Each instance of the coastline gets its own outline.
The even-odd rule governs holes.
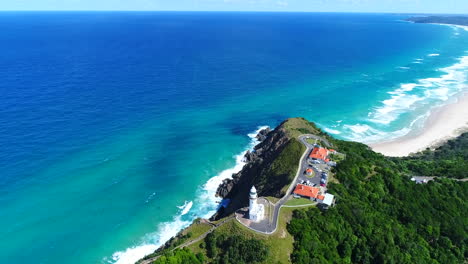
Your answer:
[[[392,141],[370,144],[368,145],[376,152],[378,152],[387,156],[394,156],[396,157],[407,156],[413,153],[429,148],[433,149],[449,140],[462,134],[463,132],[468,131],[468,92],[465,92],[457,97],[456,102],[450,103],[432,110],[429,117],[425,122],[423,129],[419,134],[411,136],[405,136]]]
[[[261,142],[257,137],[260,131],[270,127],[265,126],[259,126],[253,131],[245,135],[250,138],[250,141],[243,151],[233,156],[235,162],[234,166],[226,168],[211,178],[201,186],[196,198],[192,201],[185,201],[184,205],[178,206],[180,213],[174,216],[172,221],[164,222],[159,224],[156,231],[146,237],[144,242],[123,250],[114,252],[112,256],[103,258],[103,262],[118,264],[129,264],[134,263],[157,250],[173,237],[188,227],[198,218],[203,218],[208,219],[217,212],[221,198],[215,196],[216,191],[223,180],[232,178],[232,175],[242,170],[246,162],[244,158],[247,152],[253,150],[256,145]],[[183,216],[190,213],[189,219],[182,219]]]

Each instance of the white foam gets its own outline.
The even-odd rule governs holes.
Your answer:
[[[429,57],[433,57],[440,56],[440,54],[436,53],[431,53],[433,54],[428,54]]]
[[[168,222],[162,223],[157,227],[158,232],[151,234],[146,235],[144,239],[145,242],[137,246],[131,247],[125,250],[116,252],[112,255],[111,259],[105,259],[105,261],[109,263],[120,264],[132,264],[134,263],[143,257],[155,251],[156,249],[178,233],[182,229],[190,225],[192,221],[183,221],[181,217],[183,215],[178,215],[174,217],[173,222]]]
[[[410,67],[402,66],[398,67],[400,69],[406,70],[410,69]]]
[[[328,127],[323,127],[323,130],[328,133],[338,135],[336,134],[340,134],[341,132],[335,129],[327,128]]]
[[[215,213],[222,199],[215,197],[216,190],[223,180],[227,178],[232,178],[232,174],[239,172],[246,163],[243,158],[248,150],[252,150],[254,146],[260,143],[256,137],[259,132],[268,126],[261,126],[255,131],[247,135],[252,139],[245,150],[234,157],[236,161],[235,166],[222,171],[217,175],[209,179],[197,192],[195,202],[189,201],[178,207],[182,211],[172,219],[174,221],[162,223],[158,226],[155,233],[149,234],[142,239],[144,242],[139,245],[125,249],[126,250],[115,252],[110,259],[105,257],[104,261],[115,264],[132,264],[147,255],[152,253],[181,230],[187,227],[197,218],[209,218]],[[187,215],[188,212],[192,210],[193,206],[193,213]]]
[[[439,71],[446,73],[436,78],[430,78],[420,79],[418,82],[414,83],[401,84],[399,88],[388,93],[392,96],[391,97],[383,101],[381,106],[376,108],[375,111],[370,113],[370,121],[381,124],[389,124],[394,121],[403,113],[414,108],[418,102],[428,99],[433,99],[445,101],[449,99],[449,96],[459,92],[466,86],[467,77],[465,72],[468,67],[468,56],[465,56],[459,59],[459,62],[450,67],[439,69]],[[424,91],[424,97],[409,93],[414,91],[417,88]]]
[[[437,23],[433,23],[439,25],[449,26],[457,30],[460,29],[467,31],[468,31],[468,26],[458,25],[449,24]]]
[[[455,95],[463,91],[468,90],[468,56],[462,56],[457,63],[449,67],[438,69],[442,74],[438,77],[427,78],[421,79],[414,83],[408,83],[402,84],[395,90],[388,92],[390,97],[382,101],[381,105],[371,110],[368,114],[368,118],[362,124],[348,125],[344,125],[342,131],[347,132],[345,138],[352,140],[368,143],[376,142],[384,140],[388,140],[406,135],[422,123],[429,116],[428,114],[433,108],[444,104]],[[383,132],[389,130],[391,125],[400,118],[401,115],[411,111],[415,111],[421,113],[425,113],[414,118],[407,126],[391,132]]]
[[[188,213],[192,207],[193,206],[193,202],[191,201],[185,201],[184,205],[180,206],[177,207],[182,210],[181,215],[184,215]]]

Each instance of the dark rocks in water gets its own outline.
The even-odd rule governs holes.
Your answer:
[[[216,193],[216,196],[219,197],[225,198],[232,189],[234,185],[234,181],[231,179],[224,179],[222,183],[218,186]]]
[[[271,130],[268,126],[267,128],[263,129],[260,131],[259,132],[256,136],[256,137],[259,141],[263,141],[266,138],[267,134],[271,132]]]
[[[249,151],[247,151],[244,157],[244,161],[248,163],[249,162],[251,162],[257,159],[258,158],[258,154],[254,151],[252,153],[249,149]]]
[[[262,142],[255,146],[253,151],[247,151],[244,157],[246,163],[240,172],[233,174],[231,179],[226,179],[221,183],[216,192],[216,196],[224,198],[230,198],[232,203],[226,208],[221,208],[211,219],[219,219],[248,204],[248,192],[253,184],[255,184],[260,196],[279,196],[280,189],[275,186],[265,186],[266,183],[258,183],[259,179],[267,172],[272,163],[290,140],[284,128],[281,125],[274,130],[268,128],[261,130],[256,137]]]
[[[232,179],[224,179],[218,188],[216,192],[216,196],[219,197],[226,198],[231,191],[234,186],[239,180],[241,176],[241,172],[232,174]],[[260,147],[261,143],[255,146],[253,151],[248,150],[244,156],[244,160],[247,164],[243,167],[250,167],[249,164],[261,160],[261,157],[258,155],[263,153],[263,149]],[[267,137],[267,135],[272,131],[268,126],[267,128],[260,130],[256,137],[260,142],[264,141]]]

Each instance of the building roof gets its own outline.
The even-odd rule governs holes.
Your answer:
[[[313,169],[309,168],[305,171],[308,172],[312,172],[312,170]]]
[[[331,206],[333,202],[334,198],[334,195],[327,193],[326,192],[324,199],[323,198],[323,203],[329,206]]]
[[[327,158],[328,154],[328,150],[326,148],[316,147],[312,150],[312,151],[309,157],[315,159],[319,159],[324,160],[328,162],[329,160]]]
[[[317,198],[318,199],[323,201],[324,200],[324,196],[322,195],[318,195]]]
[[[316,198],[320,189],[318,188],[305,185],[301,184],[298,184],[295,189],[293,193],[301,196],[308,197]]]

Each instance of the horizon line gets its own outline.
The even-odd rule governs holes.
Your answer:
[[[45,9],[35,10],[1,10],[0,8],[0,12],[4,13],[9,12],[183,12],[190,13],[188,12],[211,13],[344,13],[367,14],[396,14],[419,15],[459,15],[468,16],[468,13],[448,13],[414,12],[389,12],[367,11],[299,11],[290,11],[268,10],[142,10],[138,9],[132,10],[126,10],[96,9],[79,9],[75,10],[71,9],[49,10]]]

